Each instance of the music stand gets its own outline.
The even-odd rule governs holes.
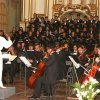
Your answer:
[[[69,59],[72,61],[75,73],[77,80],[78,84],[79,83],[78,74],[77,76],[76,67],[78,69],[79,67],[83,68],[88,74],[88,72],[86,68],[83,67],[85,66],[80,65],[82,64],[76,63],[76,62],[71,55],[70,57],[69,55]]]
[[[19,57],[21,61],[20,63],[20,67],[21,67],[21,63],[22,61],[25,65],[25,75],[24,76],[25,78],[24,85],[25,83],[24,88],[24,92],[20,92],[16,94],[18,95],[19,94],[25,94],[26,95],[27,84],[26,81],[26,67],[30,67],[31,65],[31,63],[25,58],[27,57],[21,56]]]

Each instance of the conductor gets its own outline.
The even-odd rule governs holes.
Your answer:
[[[4,48],[2,47],[7,48],[8,48],[12,45],[12,41],[10,40],[10,36],[7,35],[7,41],[4,37],[0,36],[0,88],[6,88],[3,86],[2,77],[3,65],[3,56],[1,50]]]

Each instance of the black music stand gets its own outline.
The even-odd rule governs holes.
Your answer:
[[[69,58],[73,64],[74,69],[77,80],[78,84],[79,83],[78,74],[77,76],[76,67],[78,69],[79,67],[83,68],[88,74],[88,72],[86,68],[83,67],[85,66],[80,65],[82,64],[76,63],[76,62],[71,55],[70,57],[69,55]],[[86,74],[86,73],[85,72],[85,74]]]
[[[18,95],[22,94],[26,95],[27,85],[26,80],[27,82],[26,75],[26,67],[30,67],[31,66],[30,62],[25,58],[27,57],[22,56],[18,57],[21,58],[18,60],[20,60],[19,64],[20,62],[20,69],[22,67],[22,63],[26,64],[25,65],[24,76],[25,79],[24,84],[24,92],[21,92],[15,94]]]

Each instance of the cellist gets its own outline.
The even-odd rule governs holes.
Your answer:
[[[36,98],[34,99],[40,98],[41,94],[42,84],[44,86],[45,94],[43,95],[49,96],[47,95],[51,95],[52,89],[52,87],[56,81],[59,75],[59,66],[58,68],[59,65],[58,56],[56,52],[54,50],[55,46],[52,44],[51,44],[46,47],[47,53],[44,57],[44,59],[43,60],[46,66],[44,72],[44,74],[36,79],[36,82],[34,88],[34,92],[32,96],[28,98],[32,99]],[[48,57],[47,55],[48,53]]]

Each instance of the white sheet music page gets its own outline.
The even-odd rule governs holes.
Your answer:
[[[9,61],[12,61],[18,56],[14,55],[10,55],[9,57]]]
[[[25,58],[27,57],[22,56],[20,57],[19,57],[24,64],[28,67],[32,66],[31,65],[31,63]]]
[[[79,63],[75,63],[77,62],[70,56],[69,57],[75,67],[78,68],[80,67],[80,64]]]

